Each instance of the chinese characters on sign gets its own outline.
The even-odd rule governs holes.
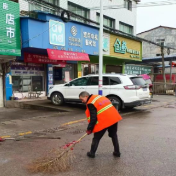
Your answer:
[[[51,60],[63,60],[67,61],[65,60],[74,61],[90,61],[88,54],[76,52],[67,51],[55,50],[51,49],[47,49],[48,55]]]
[[[65,67],[66,63],[66,61],[51,60],[47,57],[49,56],[43,55],[34,54],[24,53],[24,60],[25,62],[34,63],[39,63],[48,64],[52,64],[56,65],[60,64],[60,67]]]
[[[70,37],[69,38],[69,45],[72,46],[76,46],[81,47],[81,39],[80,38]]]
[[[6,0],[2,0],[0,3],[0,15],[1,13],[0,23],[1,27],[0,28],[0,54],[3,55],[7,55],[20,56],[21,54],[20,34],[20,21],[19,8],[19,4],[11,1]]]
[[[96,47],[96,44],[98,40],[98,35],[96,34],[91,33],[87,32],[83,32],[83,36],[85,39],[85,45],[87,46],[91,46]]]
[[[123,54],[130,53],[130,57],[133,58],[140,58],[140,51],[137,51],[132,49],[128,49],[127,46],[126,42],[124,41],[122,41],[122,42],[118,39],[117,38],[114,44],[114,51],[115,53],[119,53]]]
[[[125,65],[125,74],[133,75],[134,73],[134,75],[149,74],[152,72],[152,67],[141,66],[137,65]]]
[[[121,44],[121,41],[118,39],[117,39],[114,45],[114,48],[116,53],[120,53],[125,54],[126,52],[126,48],[127,48],[125,40],[124,42],[123,40]]]

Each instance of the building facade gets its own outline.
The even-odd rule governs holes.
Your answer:
[[[11,73],[9,72],[9,68],[10,62],[16,59],[16,56],[21,56],[21,52],[20,31],[20,17],[19,4],[11,1],[5,0],[1,0],[0,3],[0,54],[0,107],[4,107],[6,100],[6,95],[7,97],[10,93],[10,96],[12,96],[12,88],[11,90],[12,84]]]
[[[37,18],[21,17],[21,42],[22,44],[21,57],[17,57],[16,62],[12,62],[11,69],[12,83],[11,92],[13,92],[14,96],[18,98],[24,98],[29,96],[29,92],[35,92],[39,91],[44,97],[51,85],[65,83],[73,79],[89,74],[94,74],[98,73],[99,63],[99,29],[94,26],[76,21],[71,21],[66,23],[58,16],[42,12],[37,12]],[[103,45],[103,73],[125,73],[125,63],[133,60],[138,61],[142,61],[142,43],[133,39],[128,38],[121,35],[116,35],[104,30]],[[11,95],[8,98],[9,101]]]
[[[163,26],[159,26],[157,27],[143,32],[136,35],[139,37],[152,41],[161,45],[164,45],[169,47],[176,48],[176,28],[174,28]],[[153,45],[149,43],[143,42],[143,58],[155,58],[159,56],[161,57],[161,49],[159,46]],[[167,67],[165,68],[165,72],[168,73],[170,73],[170,69],[169,66],[170,62],[168,61],[166,61],[165,64]],[[172,50],[171,48],[169,56],[170,55],[176,55],[176,50]],[[168,56],[167,49],[164,49],[164,56],[166,57]],[[172,71],[172,73],[176,73],[176,68],[173,68]]]
[[[104,10],[104,25],[124,32],[127,33],[135,35],[136,33],[136,3],[141,1],[139,0],[103,0]],[[90,19],[94,21],[99,22],[99,17],[100,9],[99,11],[100,4],[100,0],[89,0],[85,1],[81,0],[45,0],[45,1],[65,9],[84,17]],[[19,0],[20,7],[20,11],[29,11],[38,10],[48,12],[54,14],[58,14],[58,11],[51,7],[47,7],[46,5],[42,5],[41,2],[37,3],[32,2],[28,2],[24,0]],[[75,18],[72,17],[73,20],[78,20],[82,22],[84,22],[84,20],[80,20],[74,17]]]
[[[160,44],[174,48],[176,48],[176,28],[167,27],[163,26],[159,26],[159,27],[154,28],[147,31],[145,31],[141,33],[137,34],[137,36],[154,42]],[[159,46],[153,45],[149,43],[144,42],[143,45],[143,57],[145,58],[152,57],[161,56],[161,50]],[[170,50],[170,55],[175,55],[176,53],[176,51],[174,50]],[[167,55],[167,51],[166,49],[164,54]]]

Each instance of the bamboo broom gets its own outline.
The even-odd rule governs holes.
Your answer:
[[[47,154],[47,156],[40,158],[33,162],[28,166],[28,170],[35,173],[38,172],[50,173],[61,172],[69,170],[74,157],[72,151],[76,144],[78,144],[83,138],[87,136],[87,133],[80,138],[76,141],[74,141],[71,143],[65,145],[64,148],[57,149],[53,150]]]

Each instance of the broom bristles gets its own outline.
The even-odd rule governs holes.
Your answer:
[[[74,141],[65,145],[65,146],[60,149],[55,149],[48,153],[46,156],[36,160],[37,161],[32,162],[28,167],[28,170],[34,173],[40,172],[49,173],[61,172],[69,170],[73,161],[74,156],[72,150],[73,152],[73,147],[83,139],[87,134],[84,134],[81,138],[76,141]]]
[[[72,150],[60,149],[62,150],[57,150],[49,155],[36,160],[37,161],[32,162],[28,167],[28,170],[31,172],[35,173],[40,172],[48,173],[63,172],[69,170],[74,157]]]

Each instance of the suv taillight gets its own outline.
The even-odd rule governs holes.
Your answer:
[[[141,86],[135,85],[131,85],[127,86],[124,86],[125,89],[130,90],[136,90],[141,88]]]

